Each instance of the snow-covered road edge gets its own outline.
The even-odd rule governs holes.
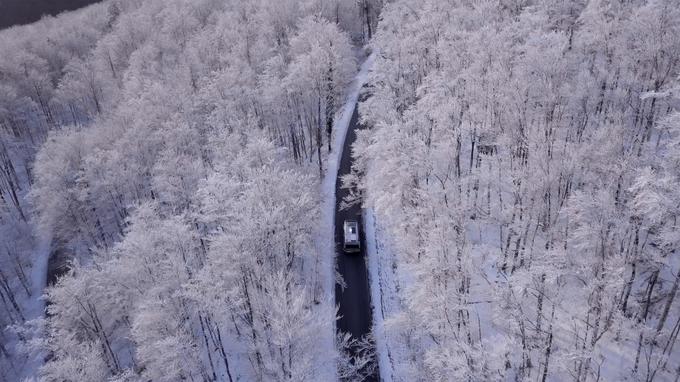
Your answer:
[[[373,332],[376,354],[382,382],[392,382],[393,370],[392,363],[390,359],[387,338],[385,330],[385,322],[382,291],[379,260],[380,252],[377,235],[375,216],[371,208],[367,208],[362,210],[366,240],[367,266],[369,274],[369,280],[371,292],[371,299],[373,306]]]
[[[321,256],[324,261],[320,276],[324,283],[323,288],[326,300],[331,304],[335,303],[334,295],[335,281],[335,231],[334,220],[336,199],[335,190],[339,164],[342,155],[342,151],[350,122],[354,109],[358,101],[361,90],[367,80],[369,71],[373,63],[375,52],[366,58],[355,78],[349,87],[344,106],[337,112],[333,130],[333,140],[331,153],[328,157],[326,172],[321,184],[322,190],[321,222],[316,244]],[[333,333],[323,344],[328,349],[335,349],[336,319],[331,317]],[[328,380],[337,380],[336,368],[329,368]],[[335,315],[336,309],[331,310]]]

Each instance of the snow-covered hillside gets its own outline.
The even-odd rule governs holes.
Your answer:
[[[680,9],[670,0],[630,1],[397,1],[385,6],[372,46],[379,51],[369,83],[373,95],[360,106],[362,118],[372,129],[360,135],[356,148],[356,173],[364,175],[359,182],[375,233],[370,261],[375,308],[376,334],[382,377],[391,381],[515,380],[636,381],[674,381],[680,376],[680,303],[677,299],[680,267],[678,142],[680,135],[678,80],[680,69]]]
[[[359,68],[356,55],[376,23],[381,1],[133,1],[111,0],[71,13],[0,32],[0,160],[0,225],[2,229],[0,331],[0,381],[32,377],[55,381],[148,380],[332,380],[340,367],[351,378],[352,367],[342,341],[336,344],[332,257],[320,227],[324,179],[335,176],[332,168],[336,117],[348,96],[354,101],[357,89],[348,94]],[[46,291],[48,315],[42,316],[45,281],[59,276],[59,281]]]

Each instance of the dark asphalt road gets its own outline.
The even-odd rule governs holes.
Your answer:
[[[358,120],[358,112],[355,106],[345,141],[337,178],[336,189],[335,236],[337,258],[337,270],[342,276],[346,285],[345,289],[336,284],[335,297],[336,303],[339,307],[339,313],[340,317],[337,321],[337,328],[338,332],[350,333],[354,338],[362,338],[372,330],[372,313],[366,260],[365,243],[360,205],[354,205],[344,210],[340,210],[340,204],[344,197],[348,195],[348,190],[342,188],[341,176],[350,172],[353,159],[351,155],[351,147],[356,139],[356,130],[362,128]],[[343,222],[347,219],[355,219],[360,222],[361,253],[344,253],[342,249],[343,237]],[[379,381],[379,373],[376,367],[375,373],[363,381]]]

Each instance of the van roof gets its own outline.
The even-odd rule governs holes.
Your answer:
[[[345,240],[346,242],[351,241],[358,241],[358,224],[356,221],[350,220],[346,220],[344,223],[344,230]]]

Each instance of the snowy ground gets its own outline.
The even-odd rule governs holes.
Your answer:
[[[391,252],[385,243],[381,239],[383,232],[378,229],[373,210],[369,208],[363,210],[364,231],[366,235],[367,259],[373,306],[373,332],[381,377],[384,382],[392,382],[394,371],[392,352],[385,328],[385,322],[386,314],[400,311],[398,297],[398,286],[395,271],[396,264],[391,260]]]
[[[377,220],[372,209],[366,208],[364,212],[370,282],[372,291],[374,332],[382,380],[386,382],[405,381],[404,375],[408,373],[408,353],[403,340],[389,332],[390,320],[403,310],[401,292],[410,281],[407,272],[398,266],[395,251],[390,248],[392,240]],[[498,272],[498,227],[491,224],[479,224],[468,228],[468,236],[473,264],[473,278],[471,287],[469,307],[474,329],[487,344],[501,343],[511,335],[495,320],[494,309],[498,309],[499,305],[495,293],[508,280]],[[591,367],[601,370],[601,381],[646,380],[646,350],[642,349],[640,371],[637,375],[631,375],[631,368],[634,363],[638,343],[637,330],[633,336],[628,334],[626,328],[616,327],[610,329],[596,346]],[[573,380],[565,366],[557,360],[569,359],[570,354],[575,356],[574,345],[574,326],[580,318],[574,314],[579,309],[558,303],[556,309],[556,321],[566,324],[554,327],[553,356],[548,380]],[[676,370],[680,364],[680,347],[675,348],[668,362],[668,370]],[[661,381],[672,380],[669,374],[659,373],[655,380]],[[675,306],[669,322],[676,322],[680,309]],[[669,284],[673,276],[669,271],[663,276]],[[533,354],[534,362],[543,362],[537,354]],[[505,375],[506,380],[513,381],[515,375]],[[535,306],[526,306],[523,308],[535,310]],[[677,269],[680,264],[673,264],[673,269]],[[537,376],[536,369],[532,377]]]
[[[7,258],[7,264],[2,264],[3,272],[13,283],[12,288],[22,312],[23,318],[27,321],[36,320],[42,318],[44,314],[44,301],[42,297],[46,282],[47,264],[50,251],[50,239],[40,236],[35,230],[29,216],[28,222],[18,220],[6,222],[9,226],[0,226],[0,235],[3,239],[2,246],[10,246],[21,260],[28,283],[30,296],[21,285],[15,273],[15,264],[10,264]],[[9,358],[0,357],[0,380],[20,380],[35,375],[37,368],[42,364],[43,354],[34,354],[21,345],[17,333],[18,327],[0,328],[5,330],[0,338],[5,340],[4,346],[9,354]],[[24,187],[21,196],[22,206],[26,211],[30,210],[28,201],[27,192],[28,187]],[[28,184],[25,174],[19,173],[24,185]],[[32,333],[21,333],[29,340]]]

